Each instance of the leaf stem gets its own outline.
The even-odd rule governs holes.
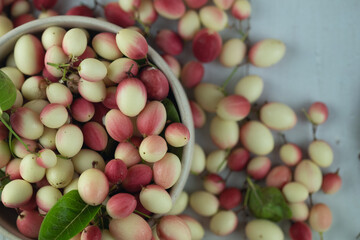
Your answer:
[[[149,219],[150,219],[152,218],[148,215],[137,210],[134,210],[134,212]]]
[[[15,132],[8,123],[4,120],[2,116],[0,116],[0,119],[1,121],[8,129],[19,141],[19,142],[23,144],[25,148],[29,153],[31,152],[28,147],[28,145],[24,143],[24,142]]]
[[[263,205],[263,201],[262,200],[258,194],[256,190],[256,188],[254,184],[250,178],[251,177],[247,177],[247,181],[252,191],[253,191],[255,196],[259,202]]]

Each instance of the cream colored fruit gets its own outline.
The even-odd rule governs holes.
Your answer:
[[[253,103],[258,100],[262,93],[263,92],[264,84],[263,79],[256,75],[249,75],[240,79],[236,85],[234,90],[235,94],[240,95],[246,98],[247,98],[250,103]]]
[[[297,117],[295,113],[288,105],[278,102],[272,102],[265,104],[260,110],[260,118],[263,123],[268,127],[275,130],[281,131],[288,130],[292,128],[296,125],[297,119]]]
[[[206,170],[211,173],[218,173],[224,170],[226,166],[226,164],[224,164],[224,161],[226,161],[227,154],[225,150],[217,150],[210,152],[206,159]]]
[[[297,182],[301,183],[308,189],[309,193],[313,193],[318,191],[321,187],[322,183],[322,173],[319,167],[311,161],[306,159],[307,160],[303,160],[296,166],[294,174],[294,180]]]
[[[333,151],[330,145],[324,141],[320,140],[316,140],[312,142],[311,142],[308,148],[308,153],[310,157],[311,160],[315,162],[318,166],[323,167],[328,167],[332,164],[334,156],[333,155]]]
[[[212,194],[205,191],[196,191],[190,195],[190,200],[189,202],[192,209],[197,213],[202,216],[208,217],[213,215],[218,211],[219,205],[219,201],[216,196]]]
[[[167,214],[168,215],[177,215],[182,213],[186,208],[188,204],[189,200],[189,194],[184,191],[182,191],[174,203],[171,209]]]
[[[234,67],[242,62],[245,56],[246,52],[246,46],[244,42],[241,39],[237,38],[232,38],[225,42],[222,48],[219,58],[220,63],[224,66],[227,67]]]
[[[274,148],[274,139],[272,134],[268,128],[263,124],[261,122],[255,121],[250,121],[241,127],[240,132],[240,138],[243,145],[251,152],[257,155],[266,155],[270,153]]]
[[[200,83],[195,87],[194,92],[194,96],[196,101],[200,106],[202,108],[206,111],[209,112],[216,112],[217,105],[220,100],[225,96],[223,92],[221,91],[220,86],[210,83]]]
[[[245,233],[248,239],[251,240],[284,240],[284,234],[280,227],[276,224],[268,220],[262,219],[257,219],[249,221],[245,227]]]
[[[190,169],[191,173],[197,175],[204,171],[206,164],[206,157],[205,153],[203,149],[199,144],[195,143],[194,148],[193,156]]]
[[[286,51],[286,47],[284,43],[282,41],[275,39],[265,39],[261,41],[252,46],[249,52],[249,56],[250,62],[254,65],[258,67],[269,67],[275,64],[281,60],[284,56]]]
[[[11,20],[5,16],[1,15],[0,16],[0,37],[4,35],[8,32],[12,30],[13,28],[13,24]]]
[[[308,219],[309,215],[309,209],[306,203],[304,202],[299,202],[297,203],[289,203],[288,205],[292,213],[292,215],[291,220],[296,221],[305,221]]]
[[[307,188],[302,184],[297,182],[289,182],[283,187],[282,191],[287,201],[291,203],[303,202],[304,201],[308,198],[309,194],[309,192]]]
[[[232,211],[228,210],[229,211],[221,210],[213,216],[212,217],[210,221],[210,231],[219,236],[224,236],[228,235],[233,232],[236,228],[238,224],[238,218],[236,214]]]

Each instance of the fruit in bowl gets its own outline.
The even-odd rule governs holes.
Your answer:
[[[2,89],[0,101],[1,113],[1,162],[3,169],[1,200],[5,207],[0,217],[3,235],[10,237],[49,239],[60,238],[68,239],[78,234],[100,233],[100,228],[116,237],[120,234],[130,239],[151,239],[151,228],[145,220],[149,215],[164,214],[170,210],[173,202],[183,189],[189,172],[194,138],[192,118],[187,98],[180,84],[160,56],[150,47],[140,33],[97,20],[73,16],[61,16],[43,20],[38,20],[19,27],[0,38],[0,59],[4,60],[13,51],[13,62],[10,57],[0,68]],[[13,210],[7,208],[18,208],[19,215]]]

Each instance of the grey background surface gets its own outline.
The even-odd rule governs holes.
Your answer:
[[[280,63],[270,68],[264,69],[250,68],[250,73],[257,74],[263,78],[265,83],[265,89],[259,103],[266,101],[280,101],[286,103],[294,109],[298,116],[298,123],[295,128],[285,133],[288,140],[299,144],[303,149],[306,156],[306,148],[312,137],[310,126],[301,112],[301,108],[307,108],[313,101],[323,101],[328,105],[330,113],[329,119],[318,131],[318,138],[328,141],[334,150],[334,162],[330,168],[324,170],[324,172],[335,171],[338,167],[343,180],[343,187],[336,195],[327,196],[321,193],[314,194],[314,202],[324,202],[331,208],[333,215],[333,226],[324,236],[326,240],[354,240],[360,231],[360,163],[359,156],[360,130],[359,126],[360,112],[359,108],[360,72],[359,62],[360,58],[360,0],[324,0],[304,1],[270,0],[252,0],[253,12],[251,22],[250,41],[254,42],[265,38],[277,38],[283,41],[287,47],[286,55]],[[206,73],[204,81],[220,83],[230,74],[231,70],[220,67],[218,62],[206,64]],[[215,149],[209,138],[207,130],[208,125],[196,132],[197,142],[201,144],[207,153]],[[205,238],[209,240],[222,239],[234,240],[244,238],[242,230],[244,226],[242,217],[240,223],[235,232],[226,237],[219,237],[207,232]],[[189,193],[202,187],[198,177],[191,176],[186,188]],[[161,20],[154,26],[153,33],[164,27],[174,27],[176,22]],[[229,185],[236,186],[242,186],[244,176],[233,174],[229,180]],[[56,7],[59,10],[76,5],[81,1],[60,1]],[[235,75],[233,83],[227,88],[231,93],[231,87],[246,73],[244,68]],[[179,56],[182,63],[192,58],[185,52]],[[227,30],[222,33],[225,39],[237,35]],[[209,219],[199,218],[206,228]],[[277,153],[270,155],[276,164],[277,158]],[[282,223],[283,229],[287,234],[288,224]],[[314,232],[313,239],[321,239]],[[191,48],[188,43],[186,50],[188,54]],[[193,215],[191,209],[185,212]],[[274,133],[275,138],[279,140],[278,135]],[[90,7],[93,1],[89,1]],[[1,240],[5,239],[0,235]]]

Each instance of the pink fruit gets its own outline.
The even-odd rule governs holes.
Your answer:
[[[249,112],[250,114],[251,105],[248,100],[244,97],[239,95],[229,95],[220,100],[217,106],[217,115],[221,117],[222,119],[227,120],[239,121],[243,119],[248,116]]]
[[[81,6],[77,6],[73,7],[67,11],[65,15],[74,15],[88,17],[94,17],[94,13],[92,9],[91,9],[85,5],[79,5]]]
[[[108,179],[110,183],[120,183],[126,178],[127,174],[127,167],[125,163],[120,159],[112,159],[106,164],[105,169],[105,174]]]
[[[204,111],[200,106],[200,105],[195,102],[196,101],[189,101],[190,107],[192,114],[194,125],[195,128],[199,128],[203,127],[206,122],[206,115]]]
[[[240,190],[238,188],[232,187],[230,187],[225,189],[220,193],[219,198],[220,207],[225,208],[223,209],[229,210],[234,208],[240,205],[242,199],[242,195]]]
[[[19,168],[20,166],[21,159],[19,158],[15,158],[11,160],[10,160],[6,166],[5,171],[6,175],[8,175],[10,179],[10,180],[21,179],[20,170]]]
[[[247,19],[250,16],[251,12],[251,6],[249,1],[247,0],[235,0],[235,1],[231,9],[231,13],[234,18],[241,20]]]
[[[225,188],[225,182],[223,178],[219,175],[217,174],[211,173],[204,178],[203,183],[204,189],[209,192],[213,194],[220,194]]]
[[[108,136],[103,126],[96,122],[88,122],[82,126],[82,130],[84,138],[84,143],[91,149],[97,151],[101,151],[105,150],[106,147],[108,142]]]
[[[25,236],[29,238],[37,238],[39,234],[41,224],[43,220],[43,218],[38,211],[32,210],[26,210],[22,212],[21,212],[16,221],[16,225],[19,231],[20,232]]]
[[[170,188],[171,187],[176,183],[180,176],[181,170],[181,163],[179,158],[174,154],[170,153],[166,153],[164,157],[160,160],[154,163],[153,168],[153,175],[154,181],[157,185],[161,186],[166,189]]]
[[[138,9],[139,17],[142,22],[147,25],[151,25],[152,24],[157,20],[158,16],[153,4],[153,1],[149,0],[142,0]]]
[[[306,223],[302,222],[296,222],[292,224],[289,230],[289,233],[292,240],[312,240],[312,233],[310,228]]]
[[[115,158],[121,159],[126,165],[128,167],[130,167],[140,162],[142,160],[141,159],[137,146],[130,142],[122,142],[120,143],[119,143],[115,151]]]
[[[318,125],[322,124],[327,120],[328,116],[328,109],[325,103],[321,102],[314,102],[310,107],[308,110],[308,114],[312,123]]]
[[[205,63],[214,61],[219,55],[221,53],[222,45],[222,39],[221,37],[216,31],[205,28],[197,32],[193,40],[192,49],[194,55],[200,62],[204,62]]]
[[[236,148],[232,150],[227,158],[227,165],[230,170],[235,171],[239,171],[243,170],[246,166],[250,158],[250,152],[243,148]]]
[[[164,128],[167,119],[166,110],[164,106],[161,102],[157,101],[152,101],[147,103],[145,107],[140,113],[137,117],[136,122],[137,128],[140,133],[144,136],[153,135],[158,135],[161,133]]]
[[[184,124],[180,123],[173,123],[166,127],[165,132],[165,138],[168,144],[175,147],[181,147],[186,145],[190,139],[190,134],[188,129]]]
[[[129,29],[122,29],[117,33],[116,38],[116,42],[118,47],[123,54],[128,57],[135,60],[142,59],[146,57],[148,52],[148,45],[146,40],[143,35],[142,35],[136,31]]]
[[[117,109],[118,107],[116,103],[116,86],[112,86],[114,87],[108,87],[106,90],[106,97],[103,101],[102,103],[108,108],[111,109]]]
[[[137,203],[137,202],[134,196],[130,194],[126,193],[118,193],[111,197],[108,201],[106,205],[106,209],[109,215],[114,219],[118,219],[125,218],[131,214],[135,210]]]
[[[110,136],[114,139],[119,142],[121,142],[131,137],[133,133],[133,126],[131,121],[129,117],[125,116],[120,110],[112,109],[106,114],[104,122],[107,131]]]
[[[126,12],[122,10],[118,3],[119,2],[111,2],[107,4],[106,4],[104,8],[104,13],[107,20],[108,21],[112,23],[120,26],[124,28],[129,27],[135,25],[135,20],[134,16],[132,12]]]
[[[186,4],[189,8],[197,9],[200,8],[205,5],[208,1],[209,0],[184,0]]]
[[[278,166],[271,169],[266,178],[266,185],[270,187],[275,187],[281,189],[284,185],[292,180],[292,173],[290,168],[286,166]]]
[[[101,103],[93,103],[94,109],[95,107],[95,111],[94,115],[91,120],[92,120],[100,124],[104,125],[104,122],[106,114],[111,110],[107,108]]]
[[[158,69],[151,67],[146,67],[141,71],[139,76],[140,80],[144,83],[149,100],[156,100],[160,101],[164,99],[168,96],[169,90],[169,83],[166,77],[163,73],[163,72]]]
[[[155,9],[159,14],[165,18],[170,19],[178,19],[184,14],[186,9],[185,6],[185,5],[182,0],[154,0],[154,5]]]
[[[333,194],[339,191],[341,187],[342,183],[342,180],[339,174],[337,172],[335,173],[328,173],[323,176],[323,180],[322,187],[321,187],[324,193],[329,194]]]
[[[322,203],[318,203],[313,206],[310,210],[309,219],[309,224],[312,229],[316,231],[321,233],[325,232],[329,230],[332,224],[332,214],[330,208],[326,205]]]
[[[51,103],[53,104],[49,104],[44,107],[40,114],[40,120],[44,125],[45,126],[49,128],[59,128],[67,122],[68,118],[68,114],[67,110],[63,105],[55,103]]]
[[[180,218],[180,217],[173,215],[169,215],[161,218],[159,222],[156,227],[156,232],[160,239],[168,240],[172,239],[173,240],[190,240],[191,238],[191,234],[190,230],[185,221]]]
[[[151,182],[153,173],[150,167],[144,164],[136,164],[128,169],[128,171],[127,175],[122,184],[122,185],[126,191],[131,192],[139,192],[142,188],[142,187],[147,185]]]
[[[254,179],[257,180],[265,178],[269,171],[271,167],[271,160],[267,157],[255,157],[250,160],[247,166],[247,168],[246,170],[249,176],[250,176]]]
[[[77,98],[79,99],[75,99],[71,105],[71,114],[73,118],[77,121],[81,122],[85,122],[89,121],[93,117],[95,113],[95,109],[93,103],[92,103],[88,101],[83,98]]]
[[[227,10],[233,5],[234,1],[235,0],[213,0],[213,1],[217,7],[218,7],[222,9]]]
[[[4,140],[8,137],[8,133],[9,131],[4,124],[0,122],[0,141]]]
[[[101,231],[99,227],[95,225],[92,225],[88,226],[82,231],[80,240],[101,240],[102,238],[102,236]]]
[[[182,83],[183,86],[187,88],[192,88],[199,84],[202,80],[204,75],[205,70],[203,65],[199,62],[195,61],[188,61],[183,67],[181,73],[180,79]]]
[[[162,57],[164,60],[168,65],[172,71],[175,76],[175,77],[179,78],[180,77],[181,67],[179,62],[174,56],[167,54],[163,54]]]
[[[159,49],[167,54],[174,55],[179,55],[183,50],[183,42],[179,35],[175,32],[171,30],[167,29],[161,29],[157,34],[155,40],[156,45],[160,48]]]
[[[33,3],[35,7],[36,8],[41,11],[44,10],[46,10],[52,8],[56,5],[57,1],[58,0],[33,0]]]

